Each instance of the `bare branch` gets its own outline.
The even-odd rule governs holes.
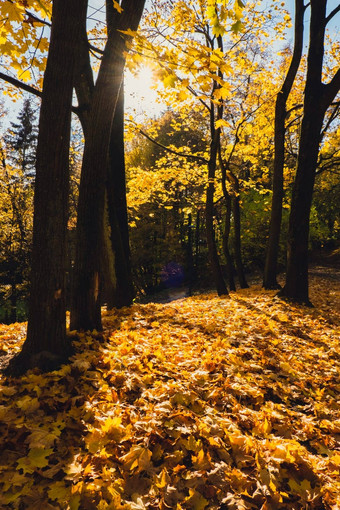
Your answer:
[[[334,10],[330,12],[330,14],[326,17],[325,21],[325,25],[327,25],[330,20],[339,12],[340,12],[340,3]]]

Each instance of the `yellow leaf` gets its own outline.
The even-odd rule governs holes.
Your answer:
[[[28,414],[33,413],[40,407],[40,404],[37,398],[33,398],[28,395],[27,395],[21,399],[17,400],[16,405],[23,411]]]
[[[119,13],[123,12],[123,9],[117,1],[113,0],[114,7]]]
[[[174,87],[177,80],[177,79],[176,75],[172,74],[167,74],[163,79],[163,83],[165,87],[169,87],[173,88]]]
[[[148,449],[141,446],[133,446],[128,453],[121,458],[126,468],[131,471],[134,470],[137,472],[144,470],[147,470],[151,463],[152,452]]]
[[[51,500],[57,500],[60,502],[68,501],[70,497],[70,488],[66,486],[64,481],[57,481],[53,483],[53,484],[48,490],[48,495]]]
[[[217,129],[228,125],[226,121],[224,119],[220,119],[215,122],[215,128]]]
[[[193,510],[204,510],[209,503],[209,501],[204,498],[199,492],[193,489],[189,489],[189,495],[184,501],[190,505],[189,508]]]
[[[19,74],[20,81],[27,82],[31,80],[31,75],[30,70],[27,69]]]
[[[53,449],[49,448],[33,448],[29,451],[28,458],[30,459],[32,466],[40,468],[47,466],[49,462],[47,457],[53,452]]]
[[[156,480],[155,485],[159,488],[163,488],[167,486],[170,482],[171,480],[166,468],[165,467],[157,477],[156,475]]]

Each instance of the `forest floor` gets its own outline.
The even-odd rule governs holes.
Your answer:
[[[340,266],[324,260],[315,261],[310,273],[312,308],[294,305],[275,298],[275,291],[264,291],[259,284],[220,299],[212,292],[163,303],[140,304],[104,314],[104,334],[70,332],[76,351],[69,364],[56,371],[44,374],[35,369],[19,379],[0,377],[0,509],[127,510],[188,509],[337,510],[340,505]],[[19,350],[25,334],[25,324],[0,325],[0,351],[6,358]]]

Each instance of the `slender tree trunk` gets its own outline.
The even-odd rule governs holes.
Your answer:
[[[229,287],[231,291],[236,291],[236,287],[234,277],[234,266],[231,254],[229,248],[229,240],[231,224],[231,208],[232,202],[230,194],[227,189],[226,185],[227,173],[227,167],[222,158],[221,152],[219,149],[219,158],[222,176],[221,182],[223,195],[225,202],[226,207],[225,218],[225,222],[223,236],[223,248],[224,254],[226,261],[228,278],[229,282]]]
[[[122,2],[123,13],[112,12],[113,7],[108,1],[108,39],[104,52],[93,95],[88,135],[85,143],[79,196],[74,284],[74,296],[71,314],[71,329],[102,330],[101,320],[100,281],[100,257],[104,210],[104,202],[112,124],[116,106],[122,82],[125,60],[126,45],[130,37],[123,35],[122,31],[137,29],[142,13],[144,5],[144,0],[126,0]]]
[[[234,277],[234,266],[232,257],[229,248],[229,241],[231,222],[231,198],[228,192],[225,193],[224,196],[226,204],[225,221],[224,231],[223,236],[223,249],[226,261],[229,286],[230,291],[236,291],[236,287]]]
[[[86,4],[85,0],[76,1],[71,10],[68,0],[54,0],[52,11],[52,25],[49,51],[44,79],[40,116],[36,166],[31,284],[27,337],[21,352],[9,367],[9,371],[22,372],[33,366],[40,366],[44,369],[53,368],[69,354],[69,342],[66,337],[66,298],[65,293],[66,247],[66,235],[68,211],[69,177],[69,148],[72,95],[76,57],[79,45],[80,24],[81,14]]]
[[[237,184],[236,193],[233,199],[233,205],[234,227],[234,249],[236,269],[239,282],[241,288],[248,288],[248,284],[246,280],[242,258],[241,243],[241,217],[240,204],[239,191],[239,187]]]
[[[18,298],[17,287],[15,277],[11,283],[11,287],[10,304],[11,304],[10,319],[11,323],[15,323],[17,320],[17,296]]]
[[[286,103],[299,67],[301,59],[303,44],[303,23],[305,7],[304,6],[304,0],[295,0],[295,36],[293,53],[289,69],[281,89],[276,98],[275,115],[274,149],[273,190],[269,236],[268,240],[264,273],[263,286],[267,289],[281,288],[277,281],[277,266],[282,215],[283,190],[284,178],[283,174],[284,164],[285,140],[285,135]]]
[[[218,295],[227,295],[228,291],[224,279],[221,266],[219,260],[215,238],[214,219],[214,200],[215,182],[217,162],[217,158],[219,154],[221,129],[215,127],[215,121],[221,119],[223,115],[223,101],[216,106],[212,100],[210,103],[210,134],[211,138],[210,147],[210,153],[208,165],[208,183],[206,195],[206,231],[209,259]],[[222,37],[218,35],[217,40],[218,47],[223,53],[223,44]],[[220,87],[220,84],[215,81],[213,83],[213,91]],[[213,50],[214,43],[211,39],[207,38],[207,42]],[[222,72],[218,69],[218,74],[221,80],[223,77]]]
[[[241,221],[240,200],[239,196],[240,192],[239,180],[233,172],[228,167],[227,172],[233,188],[232,208],[233,212],[234,226],[234,237],[233,242],[236,270],[239,282],[241,288],[248,288],[248,285],[245,276],[242,258],[241,239]]]
[[[110,139],[107,190],[112,248],[115,254],[115,266],[116,284],[115,295],[111,297],[108,302],[108,307],[121,307],[131,305],[135,294],[133,285],[130,250],[126,194],[125,158],[124,145],[124,86],[122,84],[116,106]]]
[[[289,300],[310,305],[308,289],[308,254],[309,220],[319,148],[321,130],[326,111],[340,88],[340,68],[327,85],[322,84],[322,71],[324,51],[324,42],[326,22],[326,0],[311,0],[310,38],[307,65],[307,72],[304,98],[304,112],[302,122],[296,176],[293,188],[288,237],[286,284],[280,294]]]
[[[215,239],[214,222],[214,182],[216,170],[216,161],[217,147],[214,147],[214,139],[211,144],[211,153],[208,165],[208,185],[206,195],[206,232],[210,264],[215,282],[215,284],[218,295],[224,295],[228,294],[219,260]]]
[[[201,210],[197,209],[195,225],[195,263],[194,261],[196,275],[198,275],[199,260],[200,248],[200,211]]]
[[[188,293],[191,297],[192,293],[193,286],[195,279],[194,255],[193,252],[193,238],[192,231],[193,227],[192,222],[192,215],[190,212],[188,216],[187,230],[187,234],[186,257],[186,263],[188,274]]]

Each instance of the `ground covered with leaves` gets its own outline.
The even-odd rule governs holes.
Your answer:
[[[32,371],[20,379],[2,377],[0,416],[0,508],[19,509],[134,509],[213,509],[338,509],[340,504],[340,403],[339,371],[340,365],[339,330],[339,282],[330,269],[328,276],[315,273],[312,277],[312,297],[315,309],[291,305],[276,298],[274,292],[264,292],[259,285],[219,299],[215,294],[200,295],[163,304],[151,303],[106,313],[104,333],[71,334],[77,351],[70,364],[48,374]],[[0,326],[0,347],[4,355],[19,351],[26,325]]]

